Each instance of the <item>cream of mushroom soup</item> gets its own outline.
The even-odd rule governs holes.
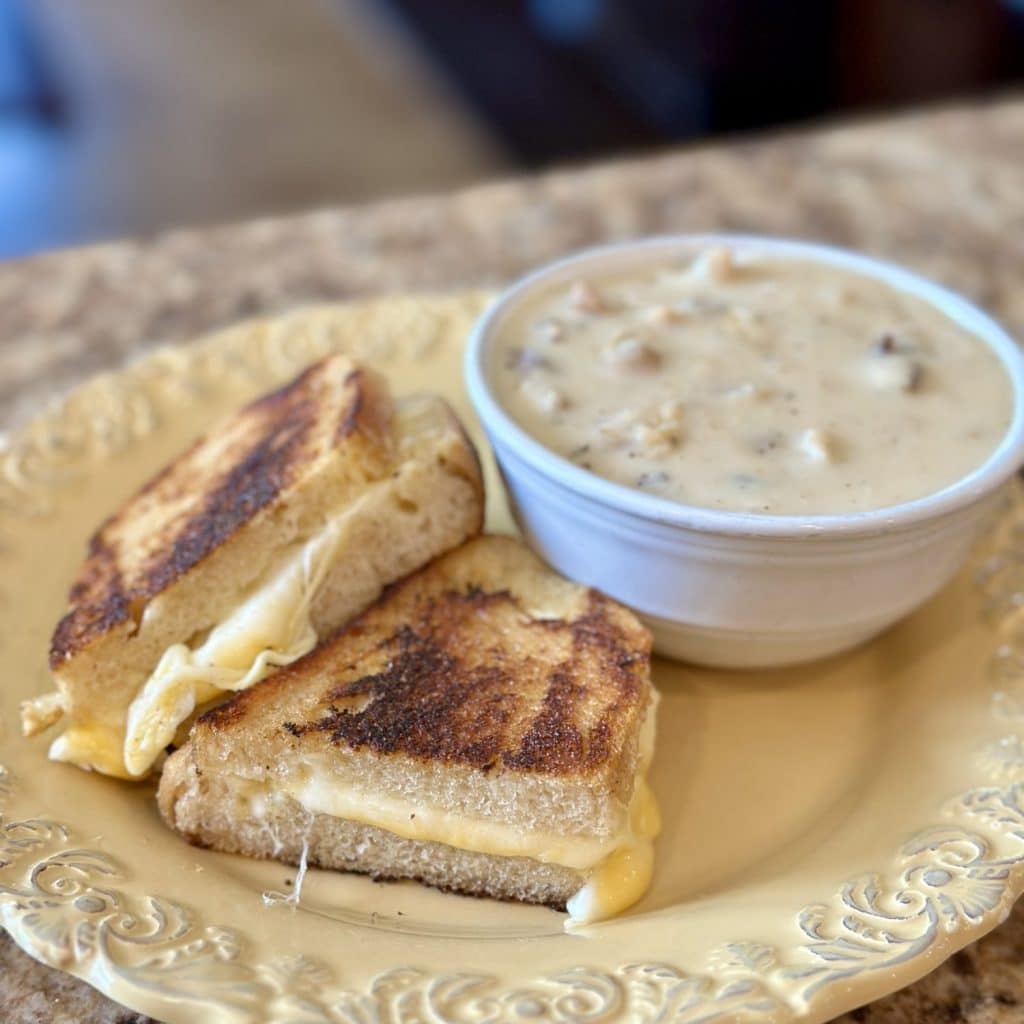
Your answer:
[[[546,447],[600,476],[677,502],[743,512],[787,515],[848,513],[894,505],[927,495],[954,483],[986,460],[1009,428],[1014,402],[1011,383],[999,360],[982,341],[921,299],[865,275],[819,262],[712,248],[690,259],[606,277],[597,276],[549,286],[508,316],[497,337],[494,378],[499,399],[515,421]]]

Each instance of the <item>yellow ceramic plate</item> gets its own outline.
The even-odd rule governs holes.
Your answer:
[[[87,537],[106,512],[217,417],[331,349],[345,347],[385,368],[398,392],[427,387],[446,393],[472,423],[461,385],[461,341],[485,297],[402,299],[304,313],[227,332],[189,349],[161,352],[115,376],[96,379],[0,450],[0,815],[0,920],[30,954],[82,977],[122,1003],[167,1020],[311,1022],[437,1021],[822,1021],[911,981],[1003,919],[1024,884],[1024,616],[1024,510],[1012,502],[970,569],[921,612],[864,650],[807,668],[757,675],[714,673],[659,662],[654,672],[663,697],[653,781],[665,815],[650,895],[624,917],[570,937],[553,911],[451,896],[418,887],[310,871],[298,907],[262,896],[293,889],[293,868],[192,849],[160,824],[150,786],[121,783],[46,761],[46,740],[22,741],[16,728],[18,700],[47,690],[46,643]],[[488,465],[491,527],[509,527],[494,466]]]

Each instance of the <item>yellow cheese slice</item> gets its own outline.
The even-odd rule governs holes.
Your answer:
[[[343,521],[335,519],[313,539],[290,550],[267,581],[249,596],[194,649],[179,643],[167,649],[150,677],[129,707],[123,750],[124,763],[131,777],[146,775],[161,752],[172,742],[179,727],[197,708],[223,692],[241,690],[254,684],[276,668],[293,662],[314,648],[318,638],[310,620],[311,604],[334,556]]]

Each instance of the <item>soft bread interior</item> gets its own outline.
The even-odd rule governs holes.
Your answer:
[[[411,879],[452,892],[549,905],[561,910],[585,882],[585,873],[555,864],[543,864],[525,857],[504,857],[460,849],[443,843],[405,838],[377,827],[324,814],[310,814],[292,797],[282,794],[258,804],[238,793],[236,778],[198,773],[195,764],[180,751],[168,760],[161,780],[160,805],[166,821],[195,845],[298,865],[304,849],[311,866],[368,874],[376,879]]]

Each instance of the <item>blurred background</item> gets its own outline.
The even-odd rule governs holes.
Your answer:
[[[168,227],[308,209],[391,194],[431,191],[523,170],[656,149],[705,137],[1000,90],[1024,81],[1024,0],[430,0],[0,0],[0,257]]]

